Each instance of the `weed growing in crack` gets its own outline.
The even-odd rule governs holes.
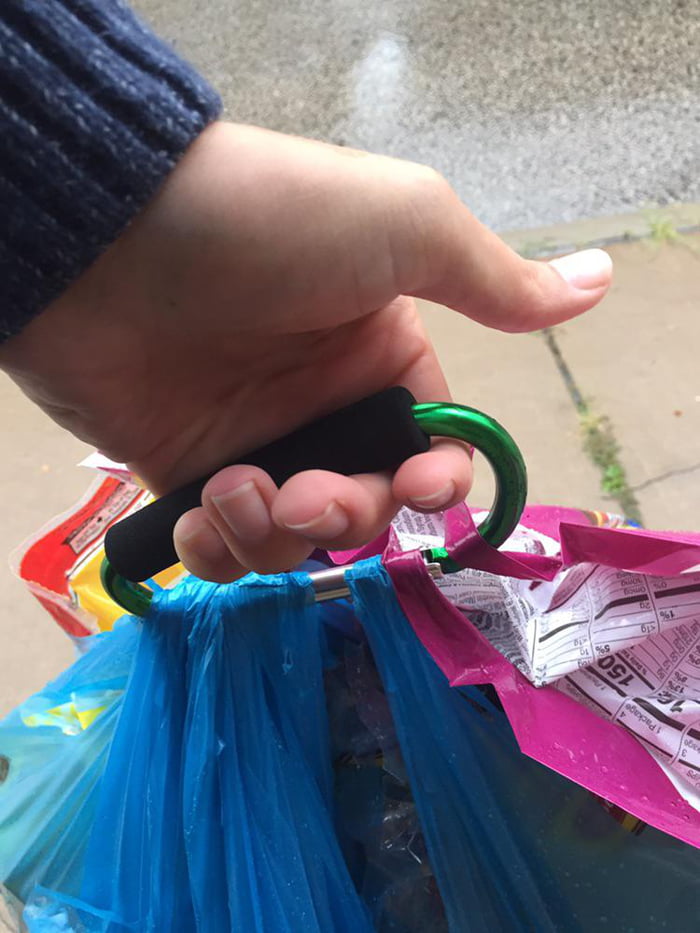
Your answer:
[[[601,472],[601,487],[604,493],[617,501],[624,516],[638,522],[642,522],[639,504],[627,478],[625,470],[620,458],[620,449],[608,417],[594,414],[586,403],[579,410],[579,420],[582,433],[584,450]]]

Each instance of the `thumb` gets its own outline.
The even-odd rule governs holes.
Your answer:
[[[612,260],[602,249],[588,249],[546,262],[523,259],[495,234],[478,221],[460,201],[446,182],[438,176],[439,182],[432,184],[430,203],[420,205],[421,224],[408,224],[405,236],[398,235],[393,238],[394,250],[404,251],[395,258],[394,269],[407,271],[407,281],[401,292],[441,303],[487,326],[509,332],[522,332],[555,325],[584,312],[598,303],[608,290],[612,276]],[[416,206],[412,204],[411,213],[415,218]],[[413,278],[418,270],[422,280]]]

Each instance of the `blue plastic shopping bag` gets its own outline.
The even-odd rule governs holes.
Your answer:
[[[63,844],[76,854],[70,878],[45,869],[56,840],[49,820],[46,852],[35,833],[33,868],[28,848],[21,893],[36,882],[24,914],[30,933],[123,933],[127,931],[252,931],[341,933],[374,929],[383,933],[511,933],[553,930],[576,933],[605,928],[643,933],[664,929],[693,933],[700,899],[700,859],[696,850],[651,829],[636,837],[614,821],[593,796],[521,755],[503,712],[479,688],[452,689],[415,634],[378,559],[358,564],[349,575],[353,601],[316,606],[305,574],[247,579],[229,587],[190,581],[156,597],[149,617],[106,636],[96,647],[120,638],[129,673],[125,693],[86,729],[112,722],[86,811],[63,823]]]
[[[647,825],[639,835],[620,824],[597,797],[522,754],[504,712],[490,698],[493,694],[474,687],[453,689],[417,637],[401,609],[386,572],[377,561],[367,561],[349,572],[355,605],[383,683],[426,842],[426,853],[435,873],[451,931],[463,933],[508,933],[551,930],[578,933],[608,929],[630,933],[651,933],[660,930],[695,933],[700,909],[700,851]]]
[[[138,639],[137,625],[130,622],[119,624],[113,632],[85,639],[87,651],[68,670],[0,722],[0,879],[24,901],[37,883],[59,888],[69,895],[78,894],[82,882],[87,841],[92,830],[100,784]]]
[[[78,899],[63,900],[60,892],[39,891],[26,912],[30,929],[90,931],[205,931],[254,930],[284,933],[371,930],[369,915],[352,883],[334,826],[332,777],[324,691],[319,613],[309,594],[308,576],[252,579],[228,588],[193,581],[158,597],[150,616],[144,621],[118,727],[112,742],[86,856],[88,866]]]

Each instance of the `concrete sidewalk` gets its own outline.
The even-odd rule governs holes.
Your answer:
[[[700,530],[700,233],[681,234],[662,218],[653,222],[654,236],[607,246],[616,270],[609,295],[593,311],[546,334],[512,336],[484,330],[443,309],[424,304],[424,317],[448,376],[454,399],[485,409],[504,423],[519,442],[530,470],[530,500],[622,512],[640,519],[647,527]],[[614,241],[633,221],[618,219],[615,227],[599,226]],[[488,500],[489,488],[481,493],[481,483],[489,480],[479,475],[472,496],[481,501]],[[509,238],[518,245],[541,242],[540,233]],[[576,231],[554,230],[564,243],[577,244]],[[677,219],[689,212],[676,211]]]
[[[529,466],[531,501],[605,509],[636,508],[647,526],[700,529],[700,369],[696,360],[700,343],[700,235],[677,237],[671,224],[656,224],[653,238],[610,246],[617,273],[611,293],[597,310],[548,334],[513,336],[487,331],[449,311],[423,303],[422,312],[445,368],[455,400],[481,408],[498,418],[518,440]],[[6,452],[0,466],[0,486],[5,504],[0,536],[0,639],[2,646],[0,673],[0,715],[12,707],[70,662],[74,652],[68,640],[7,568],[6,556],[27,536],[36,532],[50,517],[70,506],[89,485],[91,474],[75,466],[87,448],[61,431],[23,397],[5,377],[0,377],[0,396]],[[477,464],[477,481],[471,501],[487,503],[492,495],[488,469]],[[542,242],[541,234],[530,235],[530,242]],[[516,238],[522,249],[528,234]]]

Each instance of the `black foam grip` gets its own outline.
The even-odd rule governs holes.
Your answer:
[[[311,469],[322,469],[347,475],[396,469],[406,459],[429,448],[430,439],[418,425],[412,415],[413,395],[404,387],[395,387],[376,394],[318,420],[253,452],[241,456],[235,462],[258,466],[267,472],[278,486],[297,473]],[[105,539],[106,555],[115,570],[129,581],[144,581],[178,561],[173,542],[173,531],[178,518],[188,510],[201,505],[202,490],[210,475],[164,496],[110,528]]]

